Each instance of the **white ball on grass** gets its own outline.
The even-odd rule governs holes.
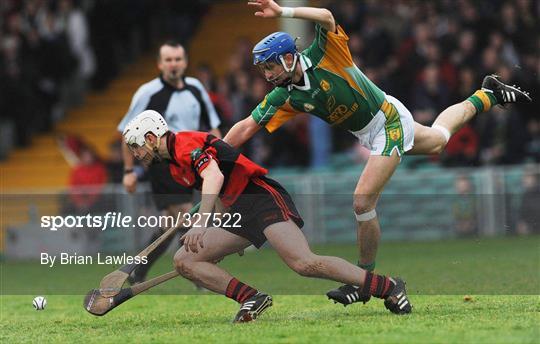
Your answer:
[[[36,310],[44,310],[47,304],[47,303],[46,299],[42,296],[38,296],[33,299],[33,305]]]

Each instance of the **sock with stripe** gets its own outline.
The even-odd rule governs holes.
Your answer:
[[[357,266],[367,271],[372,272],[374,271],[376,264],[374,260],[372,263],[365,264],[361,264],[360,261],[358,261]]]
[[[366,276],[362,290],[362,295],[370,295],[379,298],[384,299],[388,297],[391,293],[395,285],[390,278],[381,275],[370,273],[372,272],[367,271]]]
[[[466,99],[473,104],[476,109],[477,113],[488,111],[491,107],[497,105],[497,100],[495,96],[492,92],[483,90],[478,90],[471,96]]]
[[[226,296],[240,303],[242,303],[254,295],[259,291],[241,282],[233,277],[229,282],[226,291]]]

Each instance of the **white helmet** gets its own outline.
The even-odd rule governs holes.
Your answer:
[[[145,110],[128,123],[123,132],[124,139],[128,146],[136,145],[142,147],[146,144],[145,135],[149,132],[151,132],[158,137],[163,136],[168,130],[168,126],[164,119],[157,111],[151,110]]]

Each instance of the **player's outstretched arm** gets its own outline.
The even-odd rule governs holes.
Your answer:
[[[199,213],[211,213],[214,209],[215,204],[224,181],[224,176],[215,160],[212,159],[208,165],[204,170],[199,173],[203,180],[201,192],[201,205],[199,209]]]
[[[233,147],[237,148],[241,146],[255,134],[261,127],[255,121],[252,116],[248,116],[248,117],[238,122],[230,129],[226,135],[223,140]]]
[[[224,176],[215,160],[211,159],[207,166],[200,172],[200,176],[203,178],[201,194],[201,201],[198,213],[200,214],[200,222],[193,223],[193,227],[179,239],[184,243],[185,251],[197,253],[199,248],[203,248],[203,239],[206,232],[206,225],[208,222],[207,216],[213,212],[220,191],[224,181]]]
[[[282,7],[272,0],[250,0],[247,4],[256,8],[255,16],[266,18],[288,17],[293,18],[309,20],[319,23],[322,27],[331,32],[335,32],[336,26],[334,18],[332,14],[329,10],[323,8],[305,7]]]

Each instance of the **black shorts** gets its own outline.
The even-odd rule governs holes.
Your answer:
[[[170,172],[168,160],[163,161],[151,164],[148,169],[148,174],[151,185],[153,199],[158,210],[163,210],[172,205],[177,205],[192,202],[193,194],[193,190],[185,187],[175,181]]]
[[[233,215],[238,213],[240,217],[239,228],[229,227],[223,229],[247,239],[255,246],[259,248],[265,243],[266,239],[264,235],[264,230],[269,226],[275,223],[292,220],[297,224],[299,228],[303,227],[304,223],[297,210],[288,192],[277,182],[269,178],[263,177],[255,178],[250,181],[243,192],[231,207],[229,213]]]

